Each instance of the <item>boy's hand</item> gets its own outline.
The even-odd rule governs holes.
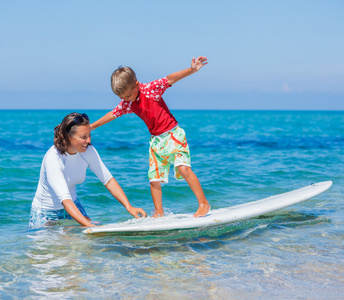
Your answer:
[[[208,59],[204,56],[199,56],[201,57],[197,57],[197,59],[193,58],[192,60],[191,67],[184,70],[179,71],[171,74],[167,76],[167,80],[169,85],[172,85],[178,81],[196,72],[201,68],[208,63],[207,60]]]
[[[207,57],[199,56],[199,58],[198,56],[196,60],[195,58],[192,59],[191,68],[193,72],[196,72],[202,67],[208,63],[207,61]]]

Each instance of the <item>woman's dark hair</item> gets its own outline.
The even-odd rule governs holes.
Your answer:
[[[89,120],[87,115],[74,112],[73,112],[64,117],[64,118],[61,123],[62,124],[57,125],[54,130],[54,145],[58,150],[61,154],[65,154],[70,145],[70,136],[73,136],[76,132],[76,127],[89,124]]]

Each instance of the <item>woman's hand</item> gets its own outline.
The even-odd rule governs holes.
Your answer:
[[[131,207],[127,209],[129,213],[135,217],[136,218],[147,217],[147,214],[143,209],[134,207]]]
[[[68,199],[64,200],[63,199],[62,203],[65,209],[72,218],[76,221],[82,225],[86,227],[93,227],[97,225],[92,224],[90,218],[88,217],[83,216],[80,211],[77,207],[72,200]]]
[[[114,178],[112,177],[105,186],[108,190],[113,196],[116,199],[126,208],[128,212],[136,218],[139,218],[143,216],[146,217],[147,215],[145,211],[143,209],[139,208],[132,207],[124,192],[120,186]]]

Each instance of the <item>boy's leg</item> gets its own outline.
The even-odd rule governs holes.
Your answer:
[[[155,207],[155,211],[152,217],[156,218],[164,215],[162,203],[162,192],[161,185],[160,181],[151,181],[150,183],[150,187],[154,205]]]
[[[199,208],[198,209],[194,215],[194,217],[198,217],[205,216],[209,211],[211,207],[210,206],[205,196],[202,188],[197,176],[195,174],[191,169],[191,167],[183,165],[181,165],[177,167],[178,171],[187,182],[194,193],[197,199],[199,204]]]

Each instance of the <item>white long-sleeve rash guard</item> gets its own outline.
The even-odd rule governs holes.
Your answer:
[[[60,154],[58,150],[53,146],[49,149],[45,155],[41,166],[40,177],[36,193],[32,205],[33,207],[48,210],[56,210],[63,209],[62,200],[70,199],[74,202],[77,198],[75,186],[85,181],[87,166],[95,173],[98,178],[104,185],[113,177],[102,161],[94,147],[90,145],[84,153],[78,153],[71,155],[66,152],[66,155]]]

